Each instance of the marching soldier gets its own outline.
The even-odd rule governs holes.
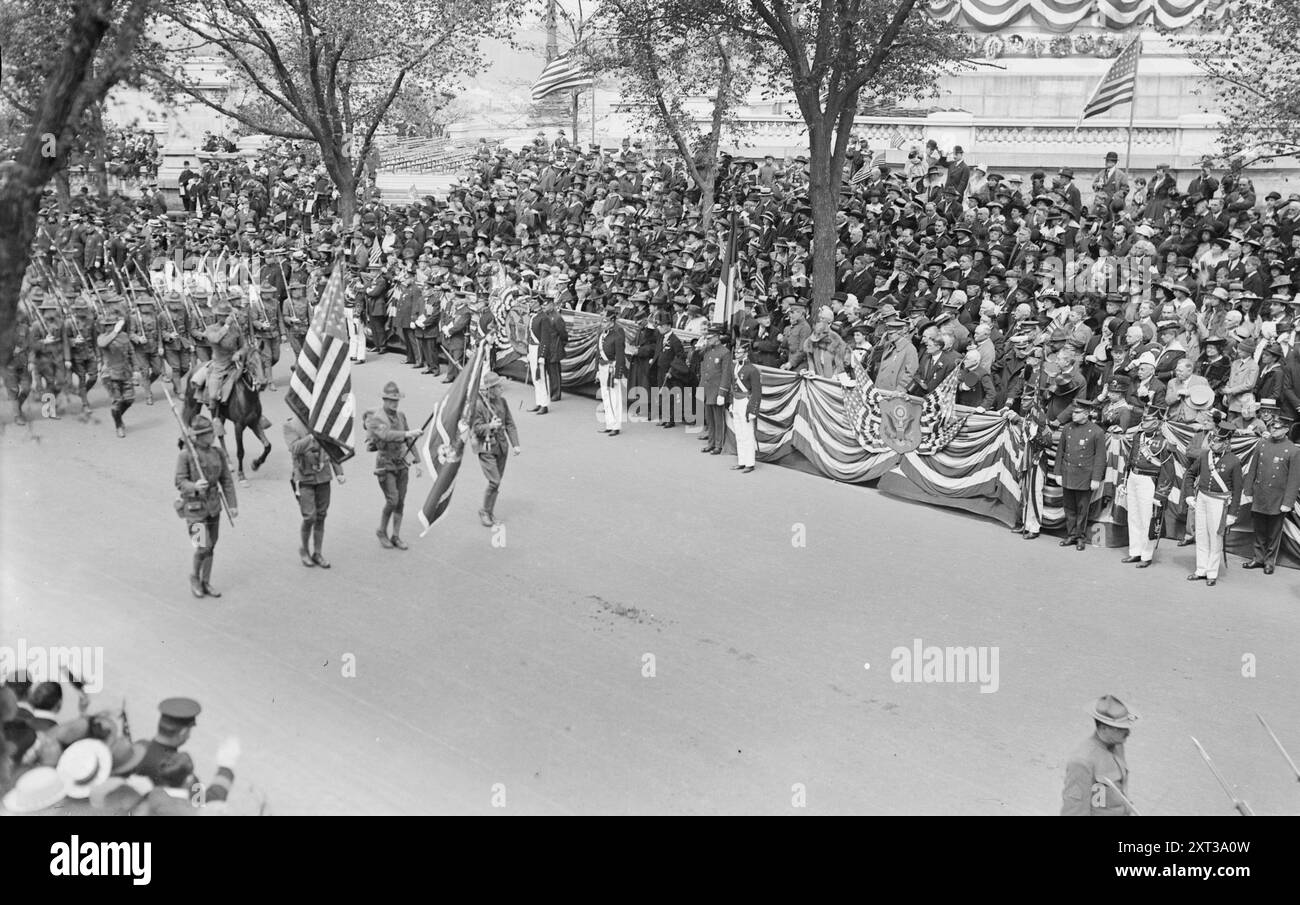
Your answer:
[[[230,302],[231,293],[227,298],[217,297],[213,305],[212,318],[204,333],[204,338],[211,351],[211,359],[204,368],[195,374],[194,380],[196,384],[202,384],[206,392],[204,399],[214,413],[219,404],[225,402],[239,377],[246,356],[250,353],[240,319]]]
[[[486,371],[481,380],[481,392],[475,396],[470,424],[474,449],[478,453],[480,464],[488,483],[485,492],[483,505],[478,514],[484,527],[493,527],[500,524],[493,514],[510,449],[517,456],[521,451],[516,425],[503,395],[504,379],[496,372]]]
[[[163,358],[170,372],[170,379],[173,389],[178,396],[182,395],[181,381],[190,369],[194,346],[192,324],[182,296],[179,292],[168,292],[163,297],[163,303],[161,311]]]
[[[132,377],[133,367],[133,335],[127,330],[127,317],[121,306],[121,297],[113,293],[105,293],[101,299],[104,306],[104,313],[100,320],[101,332],[96,341],[101,355],[105,384],[111,400],[111,412],[118,438],[124,438],[126,434],[123,415],[133,404],[135,393]]]
[[[1209,440],[1208,444],[1197,452],[1188,463],[1184,479],[1183,496],[1195,514],[1196,568],[1186,579],[1190,581],[1204,580],[1212,588],[1217,582],[1227,528],[1234,524],[1237,518],[1231,512],[1240,504],[1243,482],[1241,463],[1228,444],[1234,432],[1231,427],[1219,427]]]
[[[312,312],[308,297],[306,284],[296,278],[289,285],[283,307],[285,330],[295,363],[305,342]]]
[[[192,421],[190,431],[193,447],[185,444],[179,455],[175,471],[175,485],[182,495],[182,510],[195,546],[190,584],[192,593],[196,598],[222,596],[210,583],[215,546],[217,542],[222,511],[222,491],[232,519],[238,514],[234,483],[226,454],[221,448],[213,445],[213,424],[206,416],[198,415]]]
[[[145,405],[154,405],[152,385],[163,373],[162,330],[153,299],[142,295],[137,297],[136,310],[137,316],[136,331],[131,338],[134,344],[135,366],[141,376],[145,389]]]
[[[201,290],[195,290],[189,295],[193,308],[193,316],[190,320],[190,338],[193,345],[194,356],[199,364],[210,361],[213,357],[211,344],[207,337],[207,329],[213,323],[215,315],[210,305],[210,298],[208,292]]]
[[[1136,563],[1138,568],[1148,568],[1152,564],[1157,541],[1149,537],[1149,527],[1158,495],[1161,472],[1171,452],[1162,430],[1161,409],[1153,405],[1143,410],[1141,423],[1128,443],[1126,476],[1124,480],[1129,544],[1128,556],[1120,561],[1126,564]]]
[[[34,324],[39,334],[33,344],[35,377],[43,383],[42,399],[46,392],[55,398],[54,408],[46,416],[58,420],[57,399],[64,390],[68,372],[71,366],[71,353],[66,323],[60,307],[52,296],[35,286],[30,300],[35,306],[37,314]]]
[[[1242,564],[1245,569],[1262,569],[1267,576],[1273,574],[1280,548],[1284,520],[1294,509],[1300,489],[1300,449],[1287,438],[1293,421],[1284,417],[1275,399],[1261,400],[1259,416],[1267,426],[1268,434],[1260,440],[1256,450],[1255,466],[1251,471],[1245,490],[1252,498],[1252,519],[1254,534],[1253,559]]]
[[[1066,537],[1059,542],[1059,546],[1075,545],[1078,552],[1086,549],[1087,526],[1092,493],[1099,489],[1105,472],[1106,456],[1105,433],[1089,419],[1096,406],[1092,401],[1076,397],[1072,409],[1072,420],[1061,427],[1055,464],[1055,472],[1061,483],[1065,516]]]
[[[335,478],[342,484],[346,481],[342,469],[329,457],[316,438],[297,417],[291,414],[284,424],[285,440],[293,461],[293,476],[291,482],[299,503],[302,520],[300,528],[300,560],[304,566],[328,569],[330,564],[321,553],[325,521],[330,501],[331,480]]]
[[[601,432],[611,436],[619,436],[626,408],[626,360],[625,355],[626,339],[623,329],[617,322],[617,310],[608,306],[604,313],[604,322],[597,347],[598,357],[597,377],[604,409],[605,428]]]
[[[1126,816],[1129,810],[1127,803],[1129,771],[1123,745],[1138,717],[1113,695],[1103,695],[1087,712],[1094,720],[1095,730],[1071,755],[1067,762],[1061,816]]]
[[[276,390],[272,381],[274,364],[278,362],[282,341],[279,308],[279,302],[269,293],[262,297],[250,295],[249,314],[252,320],[251,349],[255,350],[260,374],[258,389]],[[271,273],[278,272],[273,267]]]
[[[390,380],[382,390],[383,408],[377,412],[367,412],[364,417],[364,425],[368,435],[368,444],[377,454],[374,472],[385,498],[380,527],[376,533],[383,548],[405,550],[407,546],[400,536],[409,477],[409,467],[414,456],[407,441],[420,436],[421,430],[409,428],[405,413],[398,411],[398,402],[404,397],[396,383]],[[389,533],[390,518],[392,523],[391,537]]]
[[[88,394],[98,380],[99,372],[99,351],[96,342],[98,323],[85,295],[77,295],[72,298],[67,323],[71,358],[70,373],[77,378],[77,391],[81,402],[83,415],[91,409]]]
[[[4,372],[4,378],[6,389],[15,403],[15,423],[20,426],[26,423],[23,407],[31,391],[31,383],[30,366],[34,340],[31,320],[25,305],[19,305],[15,313],[14,334],[14,347],[10,361]]]

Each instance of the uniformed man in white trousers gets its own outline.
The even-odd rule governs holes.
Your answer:
[[[739,342],[737,346],[733,363],[734,373],[733,378],[731,409],[733,434],[736,438],[737,462],[731,469],[747,474],[755,469],[757,445],[756,436],[756,425],[761,399],[761,376],[756,366],[749,360],[751,346],[746,342]]]
[[[604,411],[604,428],[601,432],[611,436],[619,436],[626,411],[626,335],[617,321],[617,309],[611,306],[605,309],[603,327],[597,346],[597,375]]]

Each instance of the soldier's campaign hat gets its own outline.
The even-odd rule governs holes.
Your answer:
[[[163,700],[159,705],[159,710],[162,717],[179,725],[193,725],[201,711],[201,705],[193,699],[182,697],[174,697]],[[191,429],[197,434],[212,431],[212,422],[205,416],[200,415],[195,417],[191,423]]]
[[[399,400],[405,397],[394,381],[390,381],[385,384],[382,391],[381,398],[385,400]]]
[[[504,384],[504,379],[501,375],[494,371],[487,371],[483,373],[480,384],[483,389],[490,389]]]
[[[1138,719],[1138,714],[1132,711],[1117,698],[1112,695],[1107,694],[1098,699],[1094,704],[1085,708],[1087,713],[1096,721],[1114,728],[1131,729]]]
[[[229,315],[232,311],[232,307],[228,298],[218,295],[211,301],[211,310],[214,315],[220,316]]]

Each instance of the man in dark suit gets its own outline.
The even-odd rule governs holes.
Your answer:
[[[953,147],[952,158],[946,162],[941,160],[941,165],[946,165],[947,173],[945,188],[956,191],[958,199],[965,193],[970,177],[970,170],[964,159],[964,150],[960,145]]]
[[[371,328],[371,341],[376,354],[382,354],[385,350],[388,334],[388,312],[390,283],[386,271],[380,270],[374,276],[365,289],[367,317]]]
[[[656,365],[660,389],[661,407],[667,406],[667,420],[661,423],[661,427],[672,428],[676,426],[676,403],[689,381],[689,367],[684,345],[672,330],[670,315],[662,311],[658,316],[656,323],[660,338],[660,342]]]
[[[561,364],[568,339],[567,326],[557,309],[554,300],[548,299],[543,302],[542,312],[543,317],[533,325],[539,341],[539,356],[544,363],[544,368],[551,401],[559,401],[561,397]]]
[[[919,358],[915,376],[909,391],[912,395],[925,397],[941,384],[944,380],[958,365],[956,353],[945,348],[942,335],[936,327],[928,327],[922,337],[923,350]]]

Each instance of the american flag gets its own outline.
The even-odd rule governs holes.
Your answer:
[[[447,393],[435,408],[428,427],[420,440],[419,454],[434,482],[419,513],[423,536],[449,505],[469,432],[469,417],[476,399],[489,343],[481,342],[476,348],[471,359],[461,371]]]
[[[547,65],[532,88],[532,101],[536,102],[555,92],[563,90],[579,90],[593,86],[593,77],[591,71],[570,53],[557,57]]]
[[[761,263],[756,263],[754,268],[753,277],[754,288],[759,298],[765,301],[767,293],[767,288],[765,276],[762,269]]]
[[[1133,102],[1138,64],[1141,52],[1141,38],[1139,34],[1123,49],[1101,80],[1091,98],[1085,106],[1079,118],[1079,125],[1085,119],[1095,116],[1121,104]]]
[[[906,142],[906,138],[901,130],[896,127],[890,134],[889,143],[891,148],[898,150],[902,148]]]
[[[345,320],[343,267],[336,264],[314,313],[305,341],[294,368],[286,401],[291,410],[312,432],[333,461],[339,464],[354,455],[356,443],[355,401],[352,393],[348,335]]]
[[[945,449],[960,432],[966,420],[966,416],[957,412],[955,400],[959,371],[955,368],[923,401],[920,417],[921,440],[915,454],[921,456],[932,456]],[[857,385],[847,391],[845,397],[845,414],[863,448],[872,453],[888,452],[891,448],[881,436],[882,406],[881,394],[864,372],[857,372]]]

